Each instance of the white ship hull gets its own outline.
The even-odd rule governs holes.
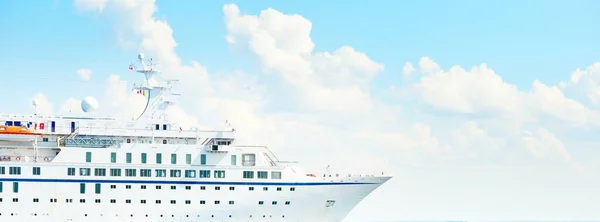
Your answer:
[[[341,221],[361,200],[390,178],[388,177],[319,177],[312,181],[296,182],[250,181],[180,180],[157,180],[156,178],[147,180],[108,177],[75,177],[51,178],[31,176],[13,177],[3,174],[0,178],[2,185],[0,208],[0,221],[38,221],[42,222],[59,221],[222,221]],[[50,166],[54,164],[38,164],[45,169],[46,175],[51,169],[57,173],[66,171],[66,167]],[[95,184],[101,184],[100,194],[95,192]],[[85,183],[85,194],[80,193],[81,183]],[[18,191],[13,190],[14,182],[18,182]],[[328,205],[328,200],[335,200],[333,204]],[[251,192],[248,187],[255,187]],[[258,201],[264,201],[261,206]],[[278,202],[273,206],[273,200]],[[156,200],[162,201],[157,205]],[[141,189],[142,184],[147,187]],[[218,186],[221,190],[214,190]],[[12,198],[19,198],[16,202]]]
[[[17,142],[31,142],[35,140],[36,138],[40,138],[40,135],[30,134],[0,134],[0,141]]]

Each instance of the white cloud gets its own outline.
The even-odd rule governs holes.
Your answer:
[[[77,9],[81,10],[82,11],[91,11],[102,12],[106,6],[107,0],[75,0],[74,2]]]
[[[540,128],[534,133],[525,130],[522,139],[526,145],[528,150],[536,157],[554,160],[567,162],[571,160],[571,157],[561,141],[555,137],[556,136],[544,128]]]
[[[34,110],[37,115],[42,115],[47,116],[54,115],[54,109],[52,104],[45,94],[41,93],[36,93],[33,97],[32,101],[34,106]]]
[[[415,69],[411,62],[406,62],[404,66],[403,67],[403,73],[405,77],[410,77],[415,71]]]
[[[71,97],[64,101],[60,106],[58,113],[62,115],[79,114],[83,113],[83,111],[81,108],[81,101]]]
[[[77,74],[80,78],[81,79],[85,81],[89,81],[91,79],[92,71],[92,70],[84,68],[77,70]]]

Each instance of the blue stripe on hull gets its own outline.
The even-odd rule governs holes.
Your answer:
[[[0,181],[11,182],[41,182],[72,183],[100,183],[123,184],[170,184],[193,185],[237,185],[260,186],[312,186],[335,185],[355,185],[376,184],[378,183],[358,182],[235,182],[213,181],[167,181],[145,180],[115,180],[81,179],[48,179],[26,178],[0,178]]]

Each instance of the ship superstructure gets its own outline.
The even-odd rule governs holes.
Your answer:
[[[229,221],[340,221],[367,195],[392,177],[385,175],[316,175],[304,172],[300,167],[278,159],[267,147],[236,144],[233,129],[208,131],[193,128],[185,129],[170,121],[166,109],[175,102],[179,94],[171,92],[173,80],[163,79],[151,60],[146,60],[140,53],[137,64],[131,64],[129,68],[145,75],[145,82],[140,85],[134,85],[133,89],[146,99],[146,104],[141,115],[131,120],[111,118],[72,116],[0,115],[0,221]],[[94,101],[84,100],[81,106],[85,109],[95,109]]]

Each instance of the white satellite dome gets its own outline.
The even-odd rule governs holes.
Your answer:
[[[83,99],[81,103],[81,109],[85,112],[93,112],[97,110],[99,106],[99,104],[96,98],[87,96]]]

